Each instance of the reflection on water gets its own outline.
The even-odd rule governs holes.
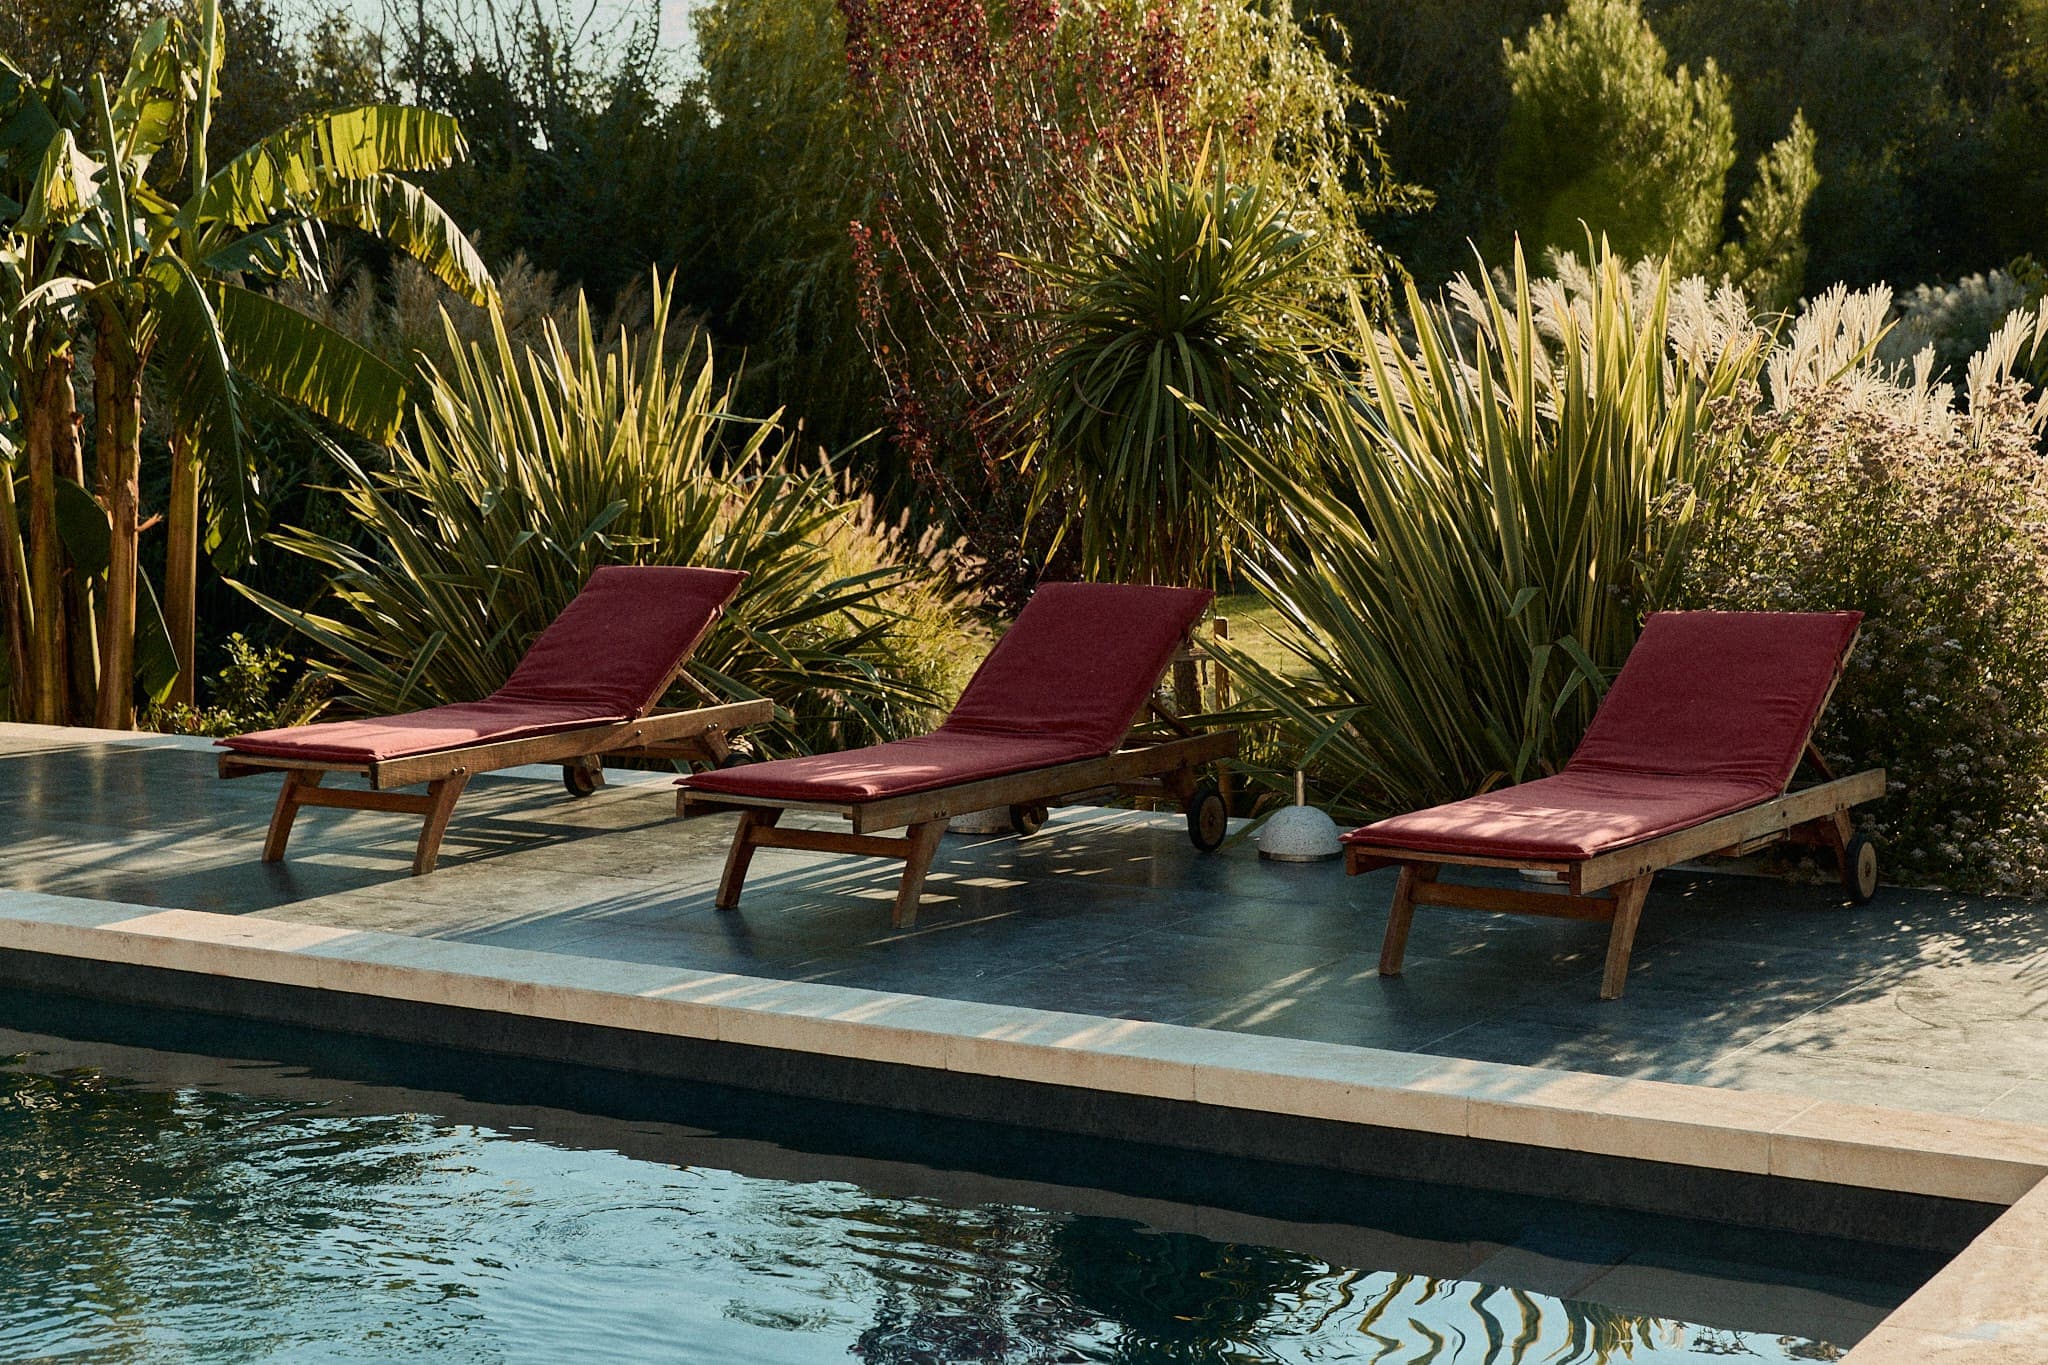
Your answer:
[[[1507,1288],[1331,1264],[1297,1253],[1022,1207],[879,1197],[845,1183],[799,1183],[578,1150],[419,1114],[345,1115],[322,1103],[121,1084],[94,1072],[37,1075],[18,1057],[0,1073],[0,1358],[95,1362],[295,1360],[844,1362],[1171,1363],[1372,1361],[1392,1365],[1632,1365],[1716,1355],[1751,1361],[1834,1360],[1842,1352],[1818,1342],[1690,1325]]]

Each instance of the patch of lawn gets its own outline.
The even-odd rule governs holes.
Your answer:
[[[1238,592],[1219,596],[1213,606],[1213,614],[1229,621],[1229,638],[1234,645],[1271,669],[1282,672],[1295,662],[1294,657],[1276,641],[1273,635],[1284,627],[1279,613],[1255,592]]]

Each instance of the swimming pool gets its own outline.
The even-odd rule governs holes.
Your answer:
[[[739,1115],[621,1120],[333,1077],[298,1067],[0,1032],[0,1262],[0,1358],[79,1361],[270,1360],[878,1362],[1378,1362],[1437,1365],[1830,1359],[1907,1293],[1933,1261],[1774,1236],[1771,1265],[1744,1261],[1748,1240],[1731,1230],[1426,1188],[1368,1196],[1384,1218],[1342,1222],[1361,1206],[1333,1182],[1328,1221],[821,1151]]]

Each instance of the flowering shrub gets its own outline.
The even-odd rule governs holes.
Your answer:
[[[2048,467],[2036,447],[2044,412],[2010,374],[2022,348],[2035,344],[2035,321],[2016,316],[1970,365],[1966,413],[1949,388],[1899,370],[1864,365],[1838,377],[1783,352],[1772,365],[1772,402],[1750,418],[1742,448],[1706,501],[1721,508],[1696,530],[1677,596],[1688,606],[1764,610],[1858,609],[1866,613],[1862,636],[1819,737],[1824,753],[1840,766],[1883,765],[1890,777],[1888,799],[1865,810],[1897,879],[1959,888],[2016,891],[2048,886],[2048,609]],[[1816,352],[1859,350],[1884,312],[1882,302],[1835,327]]]
[[[2028,304],[2028,288],[2007,271],[1996,269],[1963,277],[1951,284],[1921,284],[1897,297],[1898,323],[1878,342],[1877,353],[1881,360],[1910,365],[1924,348],[1933,348],[1934,375],[1951,380],[1961,378],[1969,360],[1986,345],[2012,311]]]

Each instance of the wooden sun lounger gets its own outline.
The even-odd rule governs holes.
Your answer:
[[[597,570],[581,595],[542,633],[502,690],[484,701],[358,721],[341,721],[224,739],[218,775],[230,779],[277,772],[285,775],[261,854],[265,862],[282,861],[299,809],[309,806],[422,815],[412,866],[414,876],[433,870],[453,810],[471,777],[528,764],[561,764],[568,793],[586,797],[603,784],[603,760],[637,758],[718,764],[727,760],[731,733],[770,721],[774,704],[764,699],[677,709],[653,705],[680,676],[688,656],[739,587],[744,575],[728,571],[657,567],[610,567]],[[331,788],[322,783],[336,774],[362,777],[365,788]],[[622,635],[627,642],[607,650],[604,639]],[[425,784],[424,794],[399,790]]]
[[[898,859],[906,863],[891,912],[894,927],[914,925],[925,879],[951,817],[1006,806],[1019,835],[1035,834],[1052,806],[1119,796],[1164,797],[1182,804],[1193,843],[1205,852],[1219,846],[1227,833],[1227,809],[1215,785],[1202,779],[1202,769],[1237,752],[1236,731],[1194,733],[1150,694],[1214,595],[1194,590],[1078,584],[1045,584],[969,685],[946,724],[933,734],[846,754],[787,760],[683,778],[677,808],[686,816],[738,810],[740,818],[717,894],[718,909],[736,909],[755,850],[765,846]],[[828,814],[848,820],[851,832],[782,827],[779,820],[790,809]],[[1168,733],[1146,735],[1133,716],[1149,710]],[[1058,756],[1023,766],[1017,755],[1033,747]],[[1007,713],[1025,718],[1002,731],[994,726]]]
[[[264,843],[262,861],[282,861],[298,810],[307,806],[417,814],[425,816],[411,868],[416,876],[433,870],[453,808],[473,776],[528,764],[562,764],[565,785],[573,796],[587,795],[602,785],[604,759],[649,759],[722,763],[729,755],[728,735],[772,719],[773,702],[756,700],[691,709],[661,708],[641,718],[581,729],[357,763],[224,752],[219,756],[218,775],[228,779],[282,771],[285,775]],[[367,788],[331,788],[321,785],[330,774],[365,777]],[[395,789],[425,785],[422,795]]]
[[[1382,947],[1380,975],[1400,976],[1416,905],[1588,920],[1611,925],[1599,997],[1610,1001],[1623,993],[1636,930],[1656,872],[1707,856],[1741,856],[1784,841],[1824,847],[1834,853],[1845,888],[1857,902],[1870,900],[1878,886],[1877,847],[1856,832],[1851,808],[1884,796],[1887,776],[1878,768],[1836,778],[1810,740],[1853,647],[1857,614],[1655,614],[1574,761],[1559,776],[1369,825],[1345,835],[1347,872],[1356,874],[1393,866],[1400,869]],[[1694,773],[1579,764],[1589,746],[1599,746],[1610,765],[1632,740],[1703,708],[1732,719],[1761,765],[1783,759],[1775,793],[1753,784],[1746,803],[1739,799],[1741,782],[1717,771],[1723,751],[1708,744]],[[1716,695],[1715,633],[1752,628],[1751,663],[1772,663],[1756,655],[1757,645],[1777,625],[1818,635],[1777,681],[1788,703],[1778,717],[1743,727],[1740,696]],[[1632,789],[1677,802],[1701,784],[1722,784],[1730,793],[1702,798],[1701,806],[1733,805],[1640,837],[1584,838],[1576,848],[1571,791],[1620,791],[1625,807]],[[1554,891],[1439,881],[1445,867],[1470,867],[1547,874],[1561,885]],[[1795,787],[1791,780],[1803,760],[1817,771],[1819,782]],[[1462,816],[1472,831],[1459,842],[1452,834]],[[1638,657],[1658,656],[1631,678]],[[1614,811],[1594,810],[1595,827]],[[1671,769],[1668,747],[1658,760]]]

